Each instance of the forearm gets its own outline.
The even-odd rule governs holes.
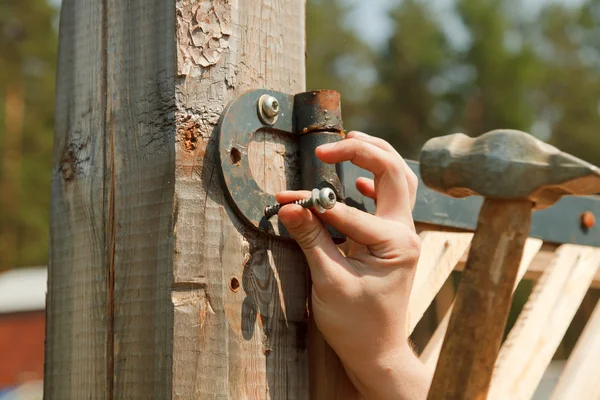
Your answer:
[[[432,378],[432,374],[408,346],[391,354],[385,359],[353,365],[346,365],[346,369],[350,378],[365,400],[417,400],[426,399]]]

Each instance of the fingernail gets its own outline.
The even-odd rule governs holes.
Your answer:
[[[318,146],[317,148],[323,150],[329,150],[335,147],[338,144],[335,142],[333,143],[329,143]]]

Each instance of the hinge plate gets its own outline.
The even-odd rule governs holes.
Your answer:
[[[263,131],[293,136],[299,142],[300,154],[300,175],[303,189],[310,190],[327,186],[335,191],[339,202],[344,200],[342,168],[325,164],[316,158],[313,150],[320,144],[343,139],[339,93],[325,90],[292,95],[276,91],[261,89],[244,93],[229,103],[221,116],[218,127],[218,144],[224,191],[237,215],[247,224],[267,234],[282,238],[290,238],[289,234],[276,216],[269,219],[264,218],[265,207],[276,204],[275,196],[262,190],[252,174],[249,153],[250,145],[258,132]],[[259,112],[262,99],[267,95],[276,98],[278,105],[278,116],[270,120]],[[327,227],[333,239],[338,243],[343,242],[346,238],[331,227]]]
[[[264,208],[268,205],[276,204],[275,196],[262,190],[252,175],[248,153],[250,144],[257,131],[267,128],[285,134],[294,135],[293,104],[295,96],[279,92],[267,90],[255,90],[243,94],[231,101],[223,112],[219,122],[219,140],[218,144],[224,191],[237,215],[246,223],[268,234],[281,237],[289,237],[289,234],[276,216],[268,220],[264,219]],[[279,116],[273,125],[267,125],[262,122],[257,112],[259,99],[266,94],[276,97],[279,103]]]

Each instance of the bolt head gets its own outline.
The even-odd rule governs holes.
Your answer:
[[[321,206],[327,210],[328,210],[334,207],[337,201],[336,195],[334,191],[330,188],[324,188],[320,190],[319,197],[319,202]]]
[[[280,105],[278,101],[275,97],[265,94],[260,97],[258,104],[258,113],[260,118],[263,123],[269,125],[273,125],[277,120],[278,116],[280,112]]]
[[[320,190],[316,188],[312,190],[311,197],[311,202],[316,211],[320,213],[325,213],[326,209],[320,205]]]
[[[328,188],[324,188],[320,190],[318,189],[313,189],[311,197],[313,207],[320,213],[324,213],[328,210],[334,207],[337,201],[335,193],[332,189]]]
[[[276,98],[272,96],[268,96],[264,101],[263,106],[263,111],[267,116],[272,118],[273,117],[277,116],[279,113],[279,104]]]

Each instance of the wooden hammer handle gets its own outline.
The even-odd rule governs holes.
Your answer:
[[[486,199],[480,212],[477,227],[459,289],[433,380],[428,399],[486,399],[496,359],[500,348],[511,303],[512,293],[524,247],[530,229],[532,206],[530,201],[511,201]]]

